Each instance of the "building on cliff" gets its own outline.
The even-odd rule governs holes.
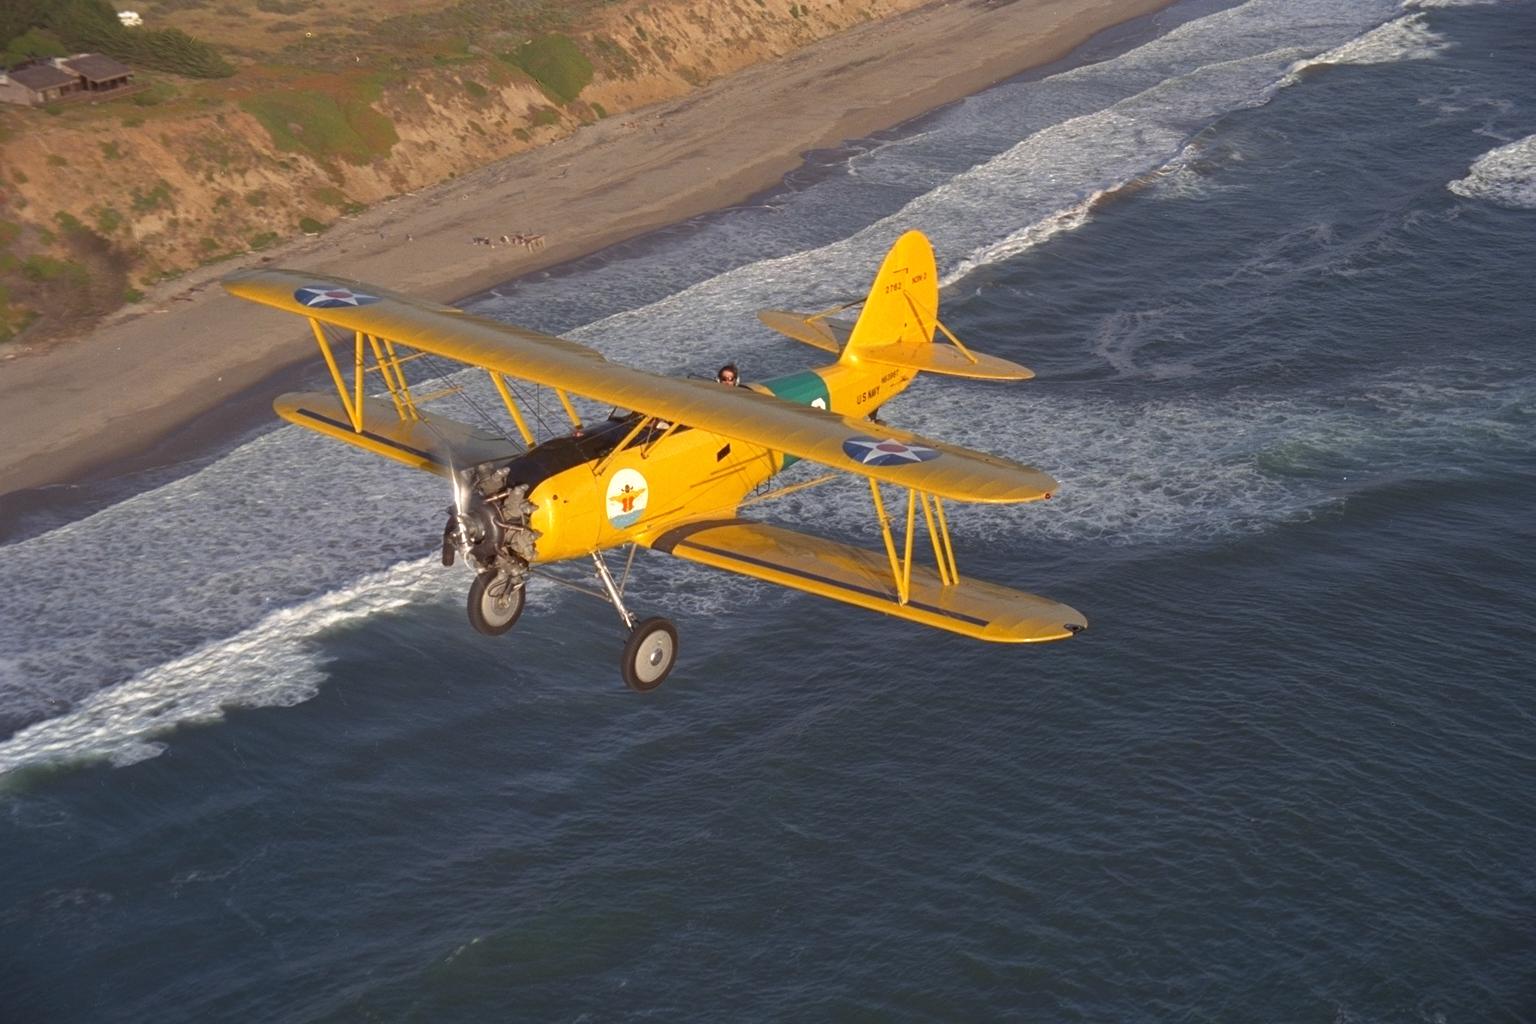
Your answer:
[[[125,89],[132,85],[134,72],[131,67],[114,59],[96,54],[79,54],[71,57],[34,60],[0,73],[0,102],[34,106],[84,95],[101,95]]]

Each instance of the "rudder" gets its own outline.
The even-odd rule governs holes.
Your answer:
[[[921,231],[909,230],[898,238],[886,255],[875,277],[861,312],[841,355],[841,362],[857,361],[859,355],[875,349],[928,345],[932,342],[937,319],[938,299],[937,271],[932,245]]]
[[[938,320],[939,294],[937,268],[931,243],[921,231],[909,230],[897,239],[883,261],[838,361],[843,364],[873,363],[966,378],[993,380],[1025,380],[1034,376],[1032,370],[1011,361],[970,351]],[[952,345],[937,345],[933,340],[937,329]]]

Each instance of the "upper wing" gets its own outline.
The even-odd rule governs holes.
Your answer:
[[[993,503],[1030,501],[1047,497],[1058,488],[1055,480],[1031,466],[923,438],[879,424],[786,402],[742,388],[726,388],[710,382],[672,378],[613,364],[586,346],[355,282],[291,271],[262,269],[242,272],[225,279],[224,286],[234,295],[357,332],[388,338],[416,349],[663,418],[871,478],[958,500]]]

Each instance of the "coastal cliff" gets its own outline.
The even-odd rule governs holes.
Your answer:
[[[585,11],[555,32],[492,17],[473,34],[441,36],[408,67],[364,33],[317,39],[306,31],[291,63],[276,55],[236,51],[236,75],[214,82],[143,73],[131,94],[41,109],[0,111],[0,342],[21,336],[36,340],[83,329],[107,311],[139,299],[146,288],[197,267],[315,233],[382,200],[452,178],[505,157],[561,139],[584,126],[695,91],[711,81],[859,24],[923,6],[928,0],[825,0],[812,5],[774,0],[625,0]],[[635,118],[625,130],[646,132],[645,118]],[[270,13],[284,8],[270,0],[257,6]],[[273,24],[296,34],[297,22]]]

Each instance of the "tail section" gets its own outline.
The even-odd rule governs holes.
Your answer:
[[[1003,359],[971,352],[938,320],[938,275],[932,247],[925,235],[913,229],[899,237],[882,262],[854,325],[830,316],[860,303],[849,302],[812,314],[772,310],[758,311],[761,322],[785,335],[826,351],[840,352],[839,365],[853,367],[869,364],[976,379],[1021,380],[1035,376],[1030,369]],[[935,344],[936,330],[952,345]]]
[[[971,352],[938,320],[938,277],[932,246],[924,234],[913,229],[900,236],[886,256],[864,303],[864,307],[840,356],[840,363],[873,363],[966,378],[997,380],[1022,380],[1034,377],[1032,370],[1007,360]],[[953,345],[939,345],[933,342],[936,328]]]
[[[921,232],[912,230],[898,238],[886,255],[874,279],[860,314],[840,357],[842,362],[858,362],[873,352],[919,351],[932,343],[937,321],[938,297],[937,269],[931,244]]]

